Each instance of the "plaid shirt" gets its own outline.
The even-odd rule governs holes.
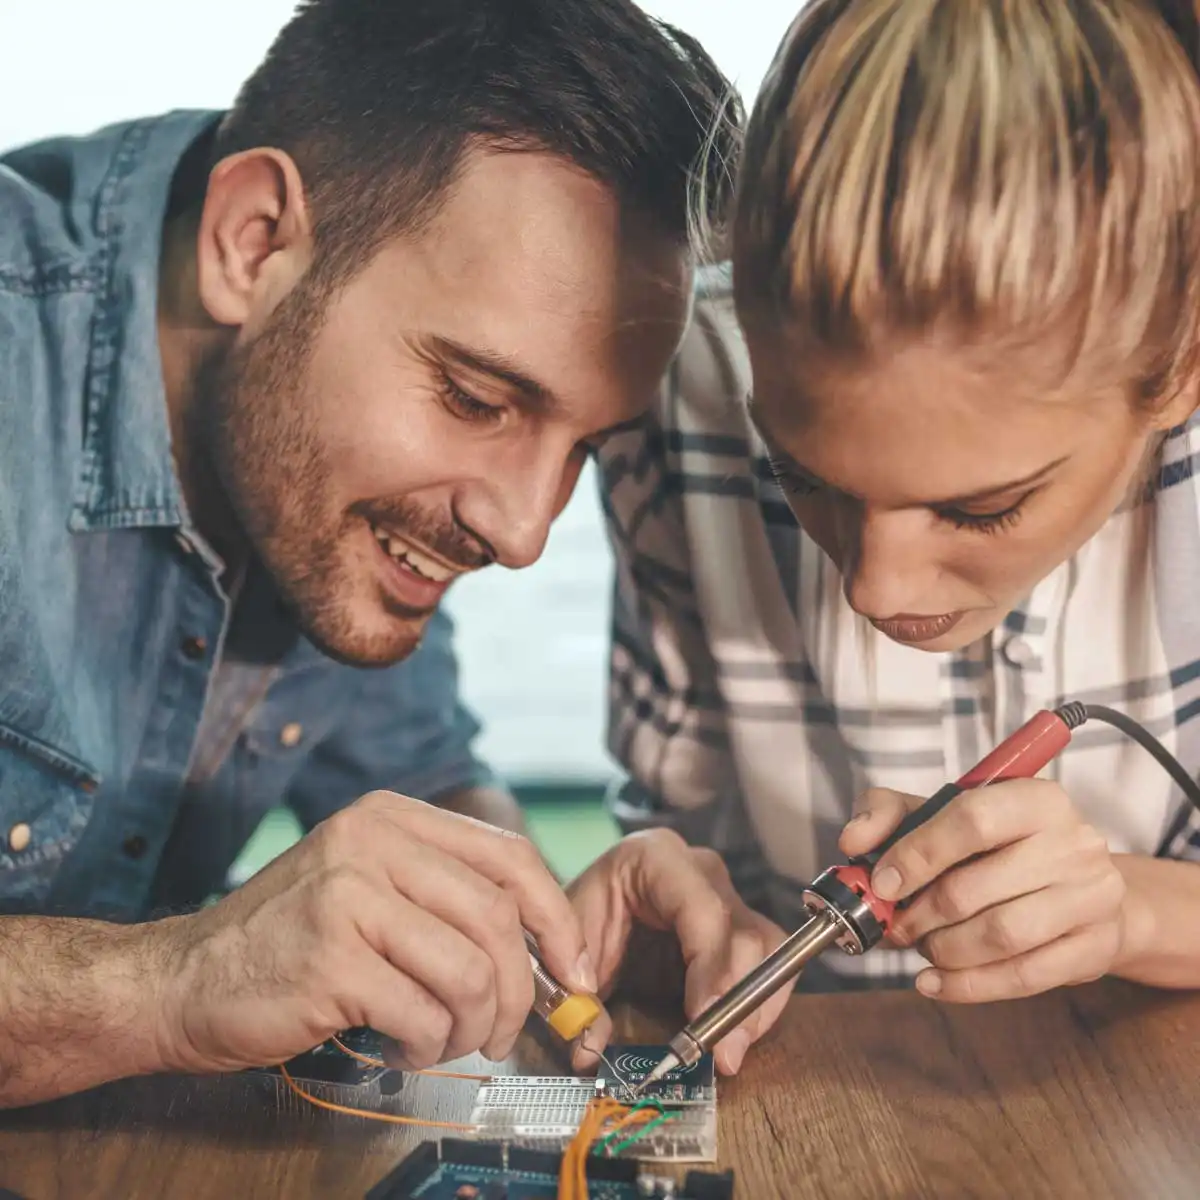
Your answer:
[[[610,439],[599,456],[616,572],[610,687],[609,747],[629,777],[609,798],[625,830],[665,824],[722,853],[745,900],[790,930],[803,919],[800,887],[826,866],[843,860],[835,844],[856,796],[873,784],[924,795],[960,775],[1039,709],[1070,699],[1114,705],[1144,723],[1195,774],[1200,768],[1200,516],[1195,466],[1200,452],[1200,420],[1194,419],[1165,441],[1158,476],[1145,501],[1119,510],[1080,552],[1059,567],[988,637],[962,651],[934,654],[898,645],[856,617],[845,602],[838,571],[798,526],[772,476],[764,447],[747,416],[750,370],[735,318],[727,270],[714,269],[701,278],[693,324],[645,425]],[[1108,727],[1087,725],[1043,774],[1059,781],[1088,821],[1105,834],[1113,851],[1200,860],[1200,821],[1170,779],[1140,746]],[[831,953],[822,960],[847,987],[903,983],[925,964],[915,952],[881,948],[861,958]]]

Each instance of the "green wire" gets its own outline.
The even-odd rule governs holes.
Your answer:
[[[660,1115],[652,1121],[641,1127],[630,1136],[614,1147],[610,1149],[609,1145],[613,1138],[618,1137],[619,1131],[615,1131],[602,1140],[593,1152],[598,1155],[606,1152],[616,1154],[640,1138],[650,1130],[672,1119],[672,1115],[664,1111],[661,1102],[656,1099],[648,1099],[640,1102],[630,1109],[630,1114],[648,1108],[652,1108],[658,1111]]]
[[[673,1119],[671,1114],[664,1114],[641,1127],[629,1137],[619,1143],[608,1152],[614,1155],[618,1154],[624,1149],[658,1126]]]

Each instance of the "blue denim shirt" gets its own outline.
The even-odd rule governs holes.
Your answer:
[[[220,563],[188,521],[173,464],[156,327],[157,275],[161,226],[175,169],[185,151],[220,114],[180,112],[105,129],[90,137],[44,142],[0,156],[0,912],[61,912],[135,921],[157,907],[197,903],[216,886],[267,808],[286,802],[308,828],[366,791],[385,786],[426,800],[492,778],[471,751],[478,724],[459,702],[451,624],[443,614],[434,618],[420,651],[391,670],[360,671],[333,663],[297,634],[272,598],[268,581],[251,575],[234,606],[219,584]]]

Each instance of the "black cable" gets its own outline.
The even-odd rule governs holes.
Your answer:
[[[1180,763],[1162,744],[1159,740],[1135,720],[1120,712],[1107,706],[1071,702],[1056,710],[1072,730],[1076,728],[1085,720],[1094,719],[1111,725],[1136,741],[1155,758],[1181,789],[1193,807],[1200,811],[1200,788]]]

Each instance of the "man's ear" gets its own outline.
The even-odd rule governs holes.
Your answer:
[[[292,157],[274,148],[256,148],[223,158],[211,172],[197,236],[196,258],[199,299],[211,318],[219,324],[238,327],[258,324],[292,288],[312,259],[312,236],[310,216],[300,173]]]

